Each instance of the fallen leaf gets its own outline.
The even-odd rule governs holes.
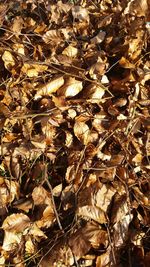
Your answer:
[[[106,34],[106,32],[102,31],[100,31],[97,35],[90,40],[92,44],[99,44],[103,42],[105,38]]]
[[[88,138],[90,134],[90,130],[87,124],[83,122],[80,122],[76,121],[74,125],[74,133],[77,138],[85,145],[88,143]]]
[[[77,20],[82,21],[86,20],[84,21],[89,21],[89,16],[88,11],[87,9],[82,7],[78,5],[74,6],[72,8],[72,14],[74,19],[79,19]]]
[[[72,46],[73,45],[71,45],[67,46],[63,51],[62,54],[67,56],[70,57],[76,57],[78,53],[78,49],[77,48]]]
[[[5,231],[7,231],[15,233],[20,233],[25,230],[25,228],[29,227],[30,225],[30,220],[28,216],[22,213],[15,213],[17,214],[13,214],[9,216],[7,216],[7,218],[3,221],[2,228]]]
[[[109,206],[110,205],[111,205],[112,198],[116,192],[116,190],[112,187],[108,186],[104,184],[103,184],[102,188],[97,191],[97,194],[96,192],[94,196],[95,204],[96,206],[100,208],[105,212],[107,212],[107,210]]]
[[[101,209],[95,206],[91,206],[85,205],[86,206],[78,207],[77,211],[77,215],[82,217],[86,219],[87,218],[88,220],[91,219],[101,224],[107,223],[106,217],[104,211]]]
[[[32,64],[24,63],[23,68],[22,66],[21,71],[29,77],[36,77],[40,74],[38,73],[41,73],[47,70],[48,68],[48,66],[44,65],[36,64]]]
[[[13,56],[9,51],[5,51],[2,56],[2,60],[4,61],[5,68],[9,70],[11,70],[9,69],[15,66],[15,60]]]
[[[62,87],[57,91],[58,95],[64,96],[63,95],[66,97],[73,97],[79,93],[83,88],[82,82],[77,80],[74,78],[70,77],[64,85],[63,87]]]
[[[56,92],[58,89],[64,85],[64,80],[63,76],[61,76],[59,77],[54,79],[48,83],[37,90],[37,92],[34,97],[35,100],[43,96],[44,95],[49,95]]]

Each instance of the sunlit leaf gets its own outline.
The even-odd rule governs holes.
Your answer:
[[[49,95],[56,92],[62,85],[63,87],[64,81],[64,80],[63,76],[61,76],[51,81],[45,85],[40,88],[39,89],[35,95],[34,98],[37,99],[44,95]]]
[[[30,220],[28,216],[22,213],[15,213],[17,214],[13,214],[9,216],[7,216],[7,217],[4,221],[2,225],[2,229],[5,231],[13,232],[14,233],[18,233],[24,231],[25,228],[29,227],[30,223]]]
[[[91,219],[101,224],[102,224],[107,222],[106,217],[104,211],[99,208],[95,206],[82,206],[84,207],[79,207],[77,211],[78,216],[83,216],[84,218]]]
[[[2,56],[2,60],[4,61],[5,68],[9,70],[11,68],[15,66],[15,61],[13,56],[9,51],[5,51]]]
[[[77,80],[74,78],[70,77],[67,81],[67,82],[63,87],[59,89],[58,94],[63,96],[64,95],[66,97],[73,97],[79,93],[83,88],[82,82]]]

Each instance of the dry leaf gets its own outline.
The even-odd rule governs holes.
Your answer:
[[[30,238],[26,241],[25,246],[25,252],[28,253],[26,254],[30,256],[34,254],[35,252],[35,247],[33,243],[31,238],[29,237]]]
[[[21,55],[25,56],[25,49],[24,45],[19,43],[15,43],[13,46],[14,51]]]
[[[95,205],[100,208],[105,212],[107,212],[107,210],[109,206],[110,205],[111,205],[112,198],[116,192],[116,190],[112,187],[110,187],[104,184],[101,189],[100,188],[94,196],[95,204]]]
[[[35,95],[34,98],[35,100],[43,96],[44,95],[49,95],[56,92],[58,89],[64,85],[64,80],[63,76],[61,76],[59,77],[55,79],[54,79],[45,85],[40,88],[39,89]]]
[[[30,226],[30,220],[28,216],[22,213],[15,213],[17,214],[13,214],[9,216],[7,216],[7,217],[4,221],[2,225],[2,229],[5,231],[13,232],[14,233],[18,233],[24,231],[25,229],[26,228]]]
[[[11,68],[15,66],[15,61],[13,56],[9,51],[5,51],[2,56],[2,60],[4,61],[5,68],[9,70]]]
[[[125,217],[123,213],[121,217],[120,215],[120,221],[119,221],[113,226],[114,236],[114,245],[115,247],[119,247],[120,248],[126,241],[128,237],[128,231],[129,225],[133,218],[133,215],[131,214],[127,214]]]
[[[107,222],[106,217],[104,211],[97,207],[93,206],[84,206],[82,207],[78,207],[77,214],[78,216],[82,216],[84,218],[89,220],[90,219],[91,219],[101,224],[103,224]]]
[[[96,36],[91,39],[91,43],[94,44],[99,44],[103,42],[105,38],[106,34],[106,32],[102,31],[100,31]]]
[[[88,138],[90,134],[90,130],[87,124],[83,122],[77,121],[76,121],[74,125],[74,133],[75,135],[80,141],[81,142],[85,145],[88,143]]]
[[[62,191],[62,183],[58,185],[53,188],[53,194],[54,196],[59,197]]]
[[[50,193],[45,190],[42,186],[37,186],[39,187],[35,187],[32,193],[32,197],[34,202],[34,205],[43,205],[41,204],[51,205],[51,200]]]
[[[18,35],[19,34],[20,34],[23,27],[23,19],[19,16],[15,17],[15,19],[13,21],[12,27],[12,31]]]
[[[121,218],[125,218],[125,217],[129,212],[129,207],[126,201],[126,196],[124,195],[119,196],[118,192],[117,194],[116,192],[114,199],[114,201],[111,214],[112,214],[111,218],[111,222],[114,223],[118,223],[123,219]]]
[[[82,229],[82,232],[84,236],[85,236],[87,240],[89,240],[93,248],[98,248],[102,243],[105,246],[107,246],[108,242],[107,232],[101,229],[101,228],[98,224],[91,222],[87,222],[86,226]]]
[[[123,67],[129,69],[127,68],[131,69],[134,69],[135,67],[135,65],[129,62],[126,58],[122,57],[121,58],[119,61],[119,64]]]
[[[47,70],[48,68],[48,66],[44,65],[36,64],[32,64],[24,63],[23,68],[22,66],[21,71],[29,77],[36,77],[40,74],[38,73],[41,73]]]
[[[82,233],[82,231],[80,228],[75,234],[71,235],[70,239],[69,240],[69,245],[73,253],[77,258],[78,259],[84,255],[90,250],[91,246],[90,242],[86,239]]]
[[[3,243],[2,249],[5,251],[9,251],[14,250],[17,248],[18,244],[20,244],[22,236],[22,234],[20,233],[16,233],[8,231],[5,231],[5,233]]]
[[[40,220],[37,220],[36,223],[39,228],[46,228],[50,227],[55,220],[55,216],[54,211],[52,205],[50,206],[48,206],[44,209],[42,217],[41,216]]]
[[[58,43],[64,40],[64,39],[68,40],[70,37],[70,29],[66,27],[67,28],[63,28],[56,30],[50,30],[46,32],[43,36],[43,38],[44,42],[48,44],[48,43],[52,43],[53,45]]]
[[[84,96],[85,97],[91,100],[89,101],[92,103],[99,103],[101,99],[105,93],[105,92],[104,88],[101,87],[97,85],[92,84],[90,85],[86,88],[86,90]]]
[[[72,9],[72,14],[74,19],[78,19],[80,21],[85,21],[89,22],[89,16],[88,11],[87,9],[77,5],[75,6],[73,6]]]
[[[70,57],[76,57],[78,53],[78,49],[77,48],[72,46],[73,45],[70,45],[64,49],[62,53],[62,54],[67,56]]]
[[[31,229],[28,229],[29,236],[30,234],[33,238],[34,237],[35,240],[39,241],[44,238],[45,239],[47,239],[47,237],[41,229],[38,228],[40,227],[38,227],[36,222],[32,224],[30,228]]]
[[[57,93],[59,93],[57,94],[63,96],[68,97],[73,97],[79,93],[83,88],[82,82],[77,80],[74,78],[70,77],[62,88],[59,89]]]

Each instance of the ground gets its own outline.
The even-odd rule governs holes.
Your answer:
[[[0,266],[34,267],[67,267],[71,266],[112,267],[148,267],[150,260],[150,187],[149,181],[150,165],[150,0],[144,0],[96,0],[67,1],[35,0],[5,0],[0,3],[0,128],[1,135],[0,144],[0,221],[1,225],[0,234]]]

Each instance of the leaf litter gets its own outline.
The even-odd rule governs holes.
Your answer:
[[[86,1],[88,0],[31,1],[17,0],[0,3],[0,135],[0,200],[1,230],[0,265],[24,267],[37,266],[41,267],[54,266],[88,266],[149,267],[150,257],[150,192],[149,176],[150,172],[150,33],[149,29],[150,19],[150,0],[115,1],[103,0]]]

